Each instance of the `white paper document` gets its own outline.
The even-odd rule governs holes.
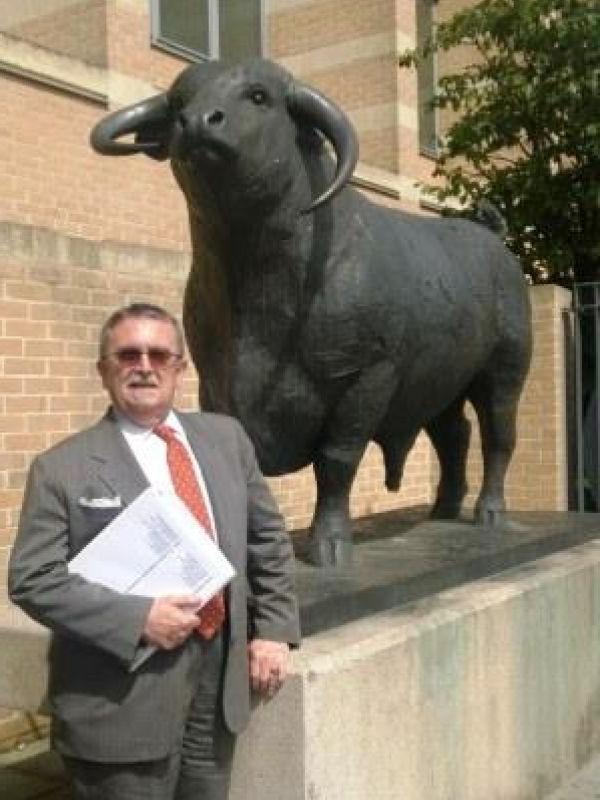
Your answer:
[[[235,576],[235,570],[208,533],[176,494],[149,487],[127,507],[69,562],[68,571],[123,593],[151,597],[157,597],[172,594],[194,594],[199,598],[198,609]],[[140,648],[128,670],[134,671],[156,651],[155,647],[148,645]]]
[[[120,592],[148,597],[156,597],[172,594],[196,594],[203,604],[232,579],[236,572],[213,540],[177,495],[149,487],[128,506],[81,551],[68,564],[69,571]]]

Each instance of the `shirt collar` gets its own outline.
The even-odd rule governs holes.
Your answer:
[[[152,428],[148,428],[140,426],[131,420],[118,410],[113,408],[113,411],[120,430],[125,433],[132,436],[138,436],[141,438],[146,438],[152,435]],[[179,419],[175,412],[171,409],[163,422],[179,434],[183,434],[183,428]]]

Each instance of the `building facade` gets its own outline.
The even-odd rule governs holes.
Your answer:
[[[345,109],[358,131],[362,151],[354,182],[377,202],[426,214],[416,182],[430,179],[435,152],[436,118],[425,106],[437,68],[432,61],[419,73],[398,69],[398,55],[426,37],[438,11],[433,0],[164,0],[22,0],[0,6],[0,419],[0,579],[3,574],[16,527],[26,471],[33,455],[98,418],[107,403],[94,372],[99,325],[118,305],[141,300],[160,303],[179,315],[190,256],[186,206],[167,165],[139,156],[126,159],[103,159],[88,146],[90,129],[106,112],[165,89],[192,58],[265,55],[324,92]],[[520,508],[560,507],[563,502],[562,474],[556,465],[564,447],[559,387],[547,392],[548,381],[561,383],[562,352],[555,342],[551,351],[544,343],[528,387],[527,426],[520,440],[522,455],[513,468],[509,490]],[[391,495],[384,490],[380,454],[374,446],[367,452],[352,493],[353,515],[430,502],[435,488],[435,466],[427,440],[420,438],[410,455],[400,493]],[[310,469],[271,481],[291,529],[309,524],[315,488]],[[197,381],[191,370],[178,402],[183,409],[197,406]],[[564,299],[549,290],[533,304],[550,310],[554,321]],[[543,485],[532,476],[531,463],[543,466]],[[479,472],[474,454],[473,476]]]

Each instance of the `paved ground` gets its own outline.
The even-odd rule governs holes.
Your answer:
[[[550,795],[544,800],[600,800],[600,756],[598,756],[581,770],[564,786]]]
[[[70,795],[65,783],[59,761],[48,751],[46,740],[41,740],[16,751],[8,753],[0,753],[0,797],[4,800],[70,800]],[[544,800],[600,800],[600,755],[563,787],[545,798]],[[452,800],[461,800],[461,798],[452,798]]]
[[[4,800],[70,800],[70,794],[66,786],[60,762],[53,754],[49,752],[47,740],[40,740],[26,745],[22,748],[5,753],[0,753],[0,797]]]

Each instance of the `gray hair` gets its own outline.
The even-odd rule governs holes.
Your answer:
[[[118,309],[112,313],[104,323],[101,329],[99,339],[99,356],[101,360],[105,356],[109,336],[113,329],[124,320],[132,318],[137,319],[154,319],[170,323],[175,331],[179,354],[184,355],[184,338],[181,326],[176,317],[166,310],[154,304],[141,302],[136,302]]]

